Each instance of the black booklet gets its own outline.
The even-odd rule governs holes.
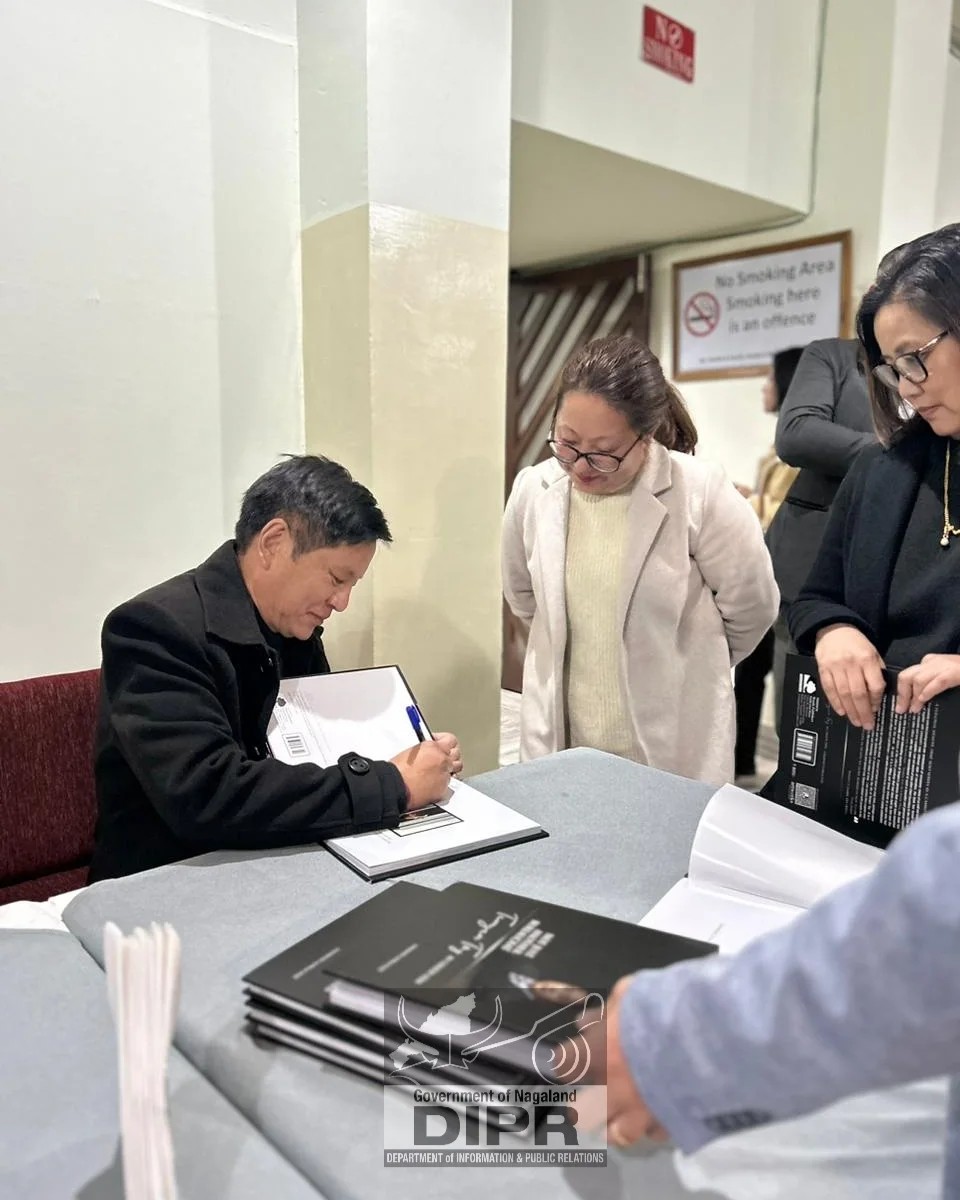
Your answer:
[[[452,1073],[476,1083],[562,1080],[552,1056],[556,1047],[576,1033],[582,1022],[600,1018],[607,993],[621,975],[715,952],[714,945],[476,885],[456,883],[441,891],[400,881],[246,975],[248,1029],[253,1035],[288,1045],[375,1078],[411,1074],[411,1068]]]
[[[948,690],[927,703],[919,714],[896,714],[896,671],[884,671],[888,687],[871,732],[859,729],[833,711],[823,694],[815,659],[791,654],[787,659],[783,693],[778,771],[774,798],[777,802],[868,844],[885,847],[897,832],[926,811],[960,798],[960,689]]]
[[[615,982],[626,974],[716,952],[711,944],[473,884],[457,883],[446,888],[428,925],[411,921],[399,903],[362,941],[350,944],[329,968],[336,978],[327,991],[332,1008],[395,1028],[411,1037],[439,1045],[452,1059],[512,1066],[542,1080],[569,1081],[563,1072],[578,1069],[575,1053],[562,1058],[561,1043],[569,1043],[581,1028],[602,1016],[606,997]]]
[[[391,1025],[336,1011],[329,1006],[328,988],[333,978],[327,973],[349,945],[361,945],[396,907],[414,929],[430,925],[445,893],[403,881],[377,891],[372,898],[282,952],[244,977],[247,1032],[257,1039],[279,1043],[377,1080],[401,1073],[406,1080],[420,1083],[415,1067],[425,1056],[413,1052],[404,1034]],[[453,1073],[458,1082],[480,1087],[506,1086],[526,1078],[521,1073],[484,1062]],[[450,1062],[429,1054],[428,1070],[450,1075]]]

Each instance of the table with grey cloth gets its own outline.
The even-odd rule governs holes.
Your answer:
[[[4,1070],[0,1097],[0,1199],[5,1200],[122,1200],[123,1186],[119,1147],[116,1044],[104,973],[70,933],[53,930],[0,930],[0,1061]],[[315,1200],[320,1194],[216,1088],[175,1050],[169,1062],[170,1111],[179,1193],[182,1200],[263,1200]]]
[[[258,1046],[243,1030],[242,977],[257,965],[369,898],[375,889],[320,847],[306,847],[282,851],[214,853],[128,878],[100,883],[74,899],[63,914],[66,924],[98,962],[102,962],[103,923],[113,919],[125,932],[154,920],[172,922],[183,942],[183,985],[175,1045],[322,1193],[330,1197],[416,1196],[419,1200],[499,1196],[671,1199],[689,1194],[678,1181],[669,1151],[616,1153],[604,1168],[438,1167],[383,1167],[381,1087],[287,1049]],[[712,789],[594,751],[574,750],[473,778],[472,785],[539,821],[551,836],[417,872],[415,882],[439,888],[457,880],[467,880],[636,922],[685,871],[694,830]]]

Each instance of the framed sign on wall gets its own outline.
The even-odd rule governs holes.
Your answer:
[[[673,264],[673,377],[678,380],[706,380],[766,374],[774,352],[821,338],[849,336],[850,230],[839,233]]]

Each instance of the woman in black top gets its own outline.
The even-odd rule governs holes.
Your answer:
[[[899,668],[897,711],[918,712],[931,697],[960,684],[960,407],[960,225],[953,224],[905,245],[864,296],[857,317],[857,330],[870,370],[871,405],[881,445],[862,452],[838,493],[817,560],[787,619],[793,639],[801,653],[815,653],[824,691],[833,708],[857,726],[871,730],[884,689],[882,667]]]

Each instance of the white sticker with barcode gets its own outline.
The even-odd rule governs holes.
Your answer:
[[[300,733],[292,732],[285,732],[282,734],[284,743],[289,754],[293,757],[306,757],[308,754],[308,748],[303,737]]]
[[[814,766],[817,760],[818,736],[816,732],[797,728],[794,732],[793,747],[793,760],[800,764]]]

